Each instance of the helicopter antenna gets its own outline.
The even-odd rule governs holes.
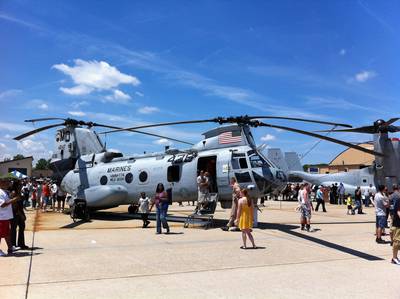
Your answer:
[[[313,150],[324,140],[320,139],[311,147],[311,148],[301,155],[300,156],[300,160],[302,160]],[[325,136],[327,136],[338,126],[333,126],[331,130],[329,130]],[[292,166],[291,164],[290,166]]]

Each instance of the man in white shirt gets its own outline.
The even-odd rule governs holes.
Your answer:
[[[387,225],[386,212],[386,208],[389,207],[389,200],[387,196],[386,197],[387,190],[386,186],[382,185],[378,185],[378,193],[376,193],[373,200],[372,201],[373,206],[374,204],[376,215],[376,243],[381,244],[385,244],[386,242],[381,238],[383,230],[384,230]]]
[[[13,219],[12,203],[15,199],[11,200],[10,199],[6,190],[10,187],[10,180],[0,180],[0,242],[3,237],[7,243],[8,249],[8,254],[12,254],[12,247],[10,235],[10,220]],[[4,252],[0,250],[0,256],[7,256]]]
[[[149,211],[150,199],[147,197],[145,192],[141,192],[141,197],[140,197],[138,202],[139,204],[139,213],[141,213],[143,224],[142,228],[146,228],[150,223],[148,220]]]
[[[56,183],[54,182],[53,182],[50,189],[51,189],[52,204],[52,208],[54,212],[55,210],[55,208],[57,199],[57,195],[58,187]]]

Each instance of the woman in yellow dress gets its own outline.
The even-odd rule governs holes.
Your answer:
[[[248,189],[242,189],[241,192],[242,196],[238,203],[237,218],[236,216],[237,222],[239,227],[242,232],[243,246],[239,247],[242,249],[247,249],[246,242],[248,236],[252,244],[253,248],[257,248],[255,244],[254,239],[252,235],[253,219],[253,208],[254,210],[253,202],[250,198],[248,194]]]

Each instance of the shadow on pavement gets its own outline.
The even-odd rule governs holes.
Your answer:
[[[347,247],[314,237],[309,235],[309,233],[302,233],[293,230],[300,228],[298,225],[272,223],[258,222],[258,228],[262,230],[270,229],[271,230],[277,230],[290,235],[307,240],[326,247],[370,261],[384,260],[382,258],[372,255]],[[116,221],[125,221],[135,219],[141,219],[141,214],[136,214],[120,213],[99,211],[91,214],[91,219],[95,220]],[[215,229],[225,227],[228,221],[224,219],[213,219],[213,225],[209,229]],[[186,216],[167,216],[167,220],[173,222],[180,222],[184,223],[187,218]],[[360,221],[358,222],[340,222],[318,223],[312,223],[315,224],[344,224],[367,223],[375,223],[372,221]],[[63,226],[62,228],[74,228],[86,222],[82,220],[80,221]],[[155,220],[155,214],[153,213],[149,213],[149,220]],[[314,229],[315,233],[321,229]],[[182,233],[172,233],[169,234],[184,234]]]
[[[385,260],[379,257],[347,247],[308,235],[308,232],[302,233],[293,230],[299,228],[299,226],[295,225],[280,224],[272,223],[265,223],[259,222],[257,226],[261,229],[273,229],[278,230],[284,233],[313,242],[320,245],[336,250],[370,261],[374,261]]]
[[[30,255],[34,256],[39,255],[42,253],[38,253],[29,251],[22,252],[18,251],[17,252],[13,252],[9,257],[23,257],[32,256]]]

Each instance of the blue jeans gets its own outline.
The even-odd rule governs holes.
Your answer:
[[[370,198],[369,194],[368,196],[365,196],[365,198],[364,203],[365,207],[369,207]]]
[[[163,227],[163,228],[169,230],[169,227],[168,223],[166,219],[168,208],[168,203],[161,203],[160,205],[156,207],[156,229],[157,233],[161,233],[161,223]]]

